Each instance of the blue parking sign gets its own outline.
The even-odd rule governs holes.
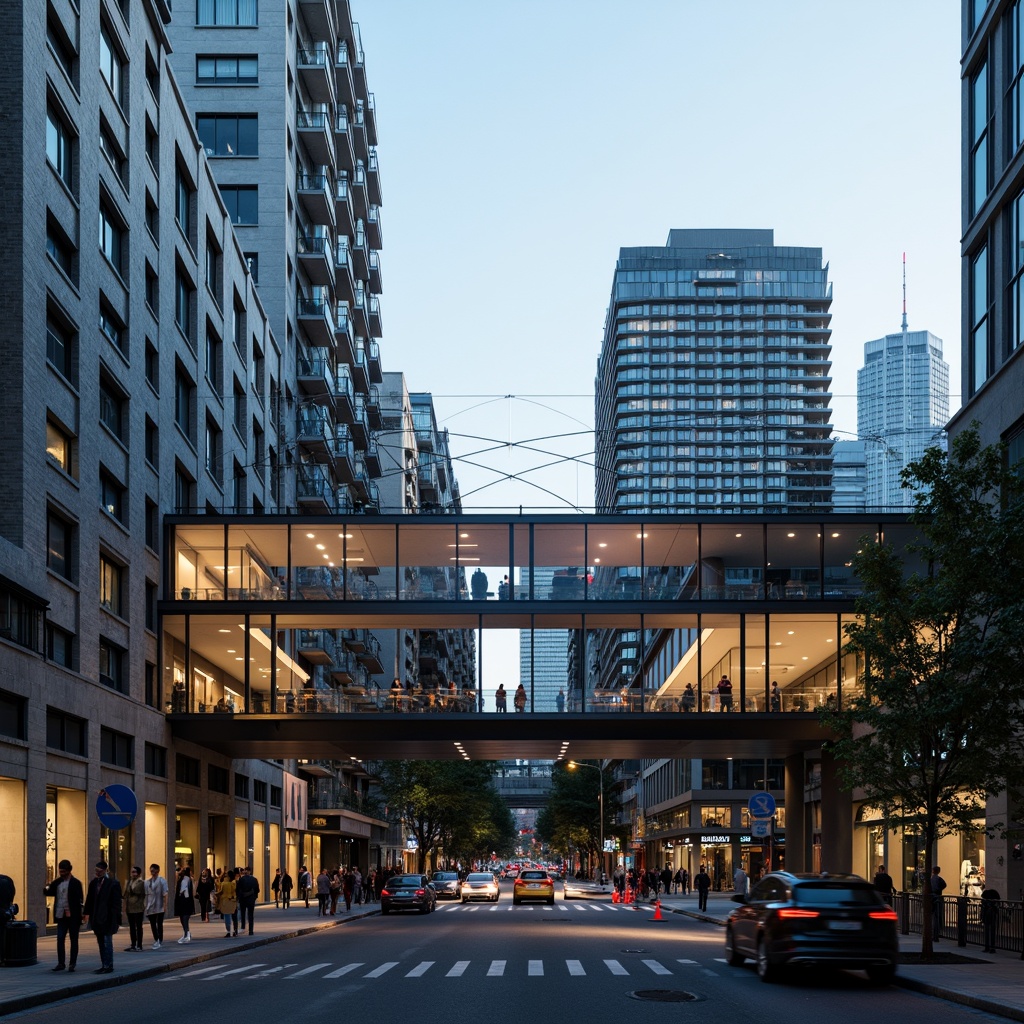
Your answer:
[[[760,792],[752,795],[748,801],[748,809],[752,818],[757,819],[765,819],[773,817],[776,812],[776,802],[773,796],[767,792]]]
[[[101,824],[113,831],[124,829],[134,821],[138,808],[137,797],[132,789],[124,785],[114,784],[100,790],[96,804],[96,812]]]

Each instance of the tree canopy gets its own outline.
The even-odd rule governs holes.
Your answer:
[[[537,834],[553,849],[567,853],[574,849],[596,855],[600,849],[600,818],[599,813],[601,785],[605,782],[604,803],[605,825],[604,834],[607,839],[620,834],[614,823],[615,810],[607,788],[608,779],[591,764],[570,771],[565,763],[559,762],[553,768],[551,793],[548,802],[538,815],[536,825]]]
[[[839,736],[833,750],[842,784],[861,793],[879,812],[886,828],[900,828],[920,833],[925,855],[924,878],[930,878],[935,841],[945,835],[977,830],[989,796],[1008,790],[1013,797],[1024,781],[1024,761],[1019,754],[1024,725],[1024,491],[1019,477],[1007,466],[1002,446],[982,447],[974,425],[954,439],[948,453],[933,447],[903,472],[903,486],[915,489],[914,541],[902,548],[888,537],[865,537],[853,566],[864,590],[857,604],[858,620],[846,627],[845,651],[861,656],[863,668],[856,687],[843,686],[841,706],[825,708],[821,717]],[[931,953],[931,914],[924,913],[923,949]],[[926,911],[930,906],[930,888],[925,884]]]

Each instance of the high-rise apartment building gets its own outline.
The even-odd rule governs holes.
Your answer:
[[[865,503],[867,508],[911,508],[914,502],[913,491],[901,487],[901,473],[906,466],[920,458],[928,447],[944,445],[943,429],[949,414],[949,368],[942,355],[942,340],[927,331],[908,331],[905,313],[901,332],[867,342],[864,347],[864,366],[858,371],[857,384],[858,436],[863,443],[866,467],[865,484]]]
[[[568,693],[568,646],[570,631],[551,629],[540,630],[519,629],[519,679],[530,698],[529,711],[555,714],[558,710],[557,695],[562,691],[564,702]],[[546,595],[551,594],[555,575],[565,575],[565,571],[546,566],[534,568],[533,575],[534,592]]]
[[[865,441],[858,439],[835,440],[833,447],[833,508],[839,512],[862,511],[866,509],[867,461]]]
[[[173,50],[171,58],[187,107],[260,292],[295,390],[286,389],[281,425],[296,472],[283,479],[282,505],[344,512],[380,506],[375,476],[381,471],[372,432],[382,427],[378,385],[382,382],[380,305],[381,191],[376,149],[376,112],[367,81],[361,40],[347,0],[197,0],[175,6],[169,31]]]

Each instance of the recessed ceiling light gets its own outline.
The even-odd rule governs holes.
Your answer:
[[[319,542],[316,546],[317,550],[321,551],[325,550],[325,545]]]
[[[306,534],[307,538],[312,539],[315,537],[315,533],[308,533]]]
[[[601,542],[597,545],[601,548],[605,548],[608,546],[606,542]]]
[[[595,557],[594,559],[594,563],[597,564],[598,564],[602,561],[601,560],[599,557]]]
[[[833,532],[831,535],[832,538],[837,538],[841,535],[840,534],[839,532]]]
[[[792,538],[796,537],[794,532],[790,532],[786,534],[788,538]]]
[[[802,660],[809,660],[808,657],[809,656],[802,656]]]
[[[222,628],[217,631],[222,634],[227,634],[231,632],[230,630],[225,628]]]
[[[637,539],[643,539],[648,537],[650,535],[649,534],[645,532],[643,533],[639,533],[636,535]]]
[[[743,533],[739,532],[735,534],[736,539],[737,538],[741,538]]]
[[[828,637],[830,638],[826,638],[825,642],[828,643],[834,642],[833,641],[834,638]]]
[[[789,631],[787,631],[787,635],[794,635],[795,631],[791,630]]]

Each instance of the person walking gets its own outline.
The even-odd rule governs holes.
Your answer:
[[[565,697],[564,688],[561,688],[556,696],[556,709],[557,713],[563,713],[565,709]]]
[[[199,902],[201,921],[209,922],[211,897],[215,890],[214,878],[208,868],[203,868],[195,885],[196,898]]]
[[[321,871],[317,877],[316,882],[316,892],[318,903],[318,916],[327,916],[328,910],[328,903],[331,893],[331,878],[327,871],[326,867],[322,867]]]
[[[330,915],[335,917],[337,910],[338,901],[341,895],[344,881],[344,873],[340,868],[330,872],[330,886],[329,890],[330,900]]]
[[[308,910],[309,904],[310,891],[313,883],[311,874],[306,865],[302,865],[300,870],[298,879],[299,893],[300,898],[304,900],[305,906]]]
[[[771,712],[781,712],[781,695],[777,681],[773,681],[771,685],[771,689],[769,697],[769,707]]]
[[[366,877],[364,886],[368,903],[378,902],[376,886],[377,878],[377,869],[371,867]]]
[[[149,921],[154,941],[151,948],[156,950],[161,948],[163,940],[163,924],[168,902],[168,885],[166,881],[160,874],[160,866],[154,863],[150,865],[150,877],[145,881],[146,903],[144,912]]]
[[[146,889],[140,866],[133,866],[130,870],[130,877],[124,889],[123,897],[125,914],[128,920],[131,945],[124,951],[143,951],[143,921],[146,903]]]
[[[742,866],[738,866],[734,872],[733,883],[735,892],[741,894],[746,895],[748,891],[748,876]]]
[[[346,912],[350,912],[354,893],[355,881],[355,875],[351,866],[340,876],[341,887],[344,898]],[[332,914],[334,908],[332,906]]]
[[[286,868],[282,873],[280,887],[281,901],[282,909],[289,909],[290,905],[291,894],[293,887],[293,880]]]
[[[495,708],[497,713],[507,713],[507,692],[502,684],[500,684],[495,694]]]
[[[887,903],[892,904],[894,899],[895,889],[894,883],[890,874],[886,870],[884,863],[879,865],[873,880],[873,885]]]
[[[84,905],[82,921],[96,936],[102,966],[93,972],[99,974],[113,973],[113,935],[120,929],[122,898],[120,883],[108,874],[108,863],[101,859],[95,865],[95,874],[88,887]]]
[[[691,890],[690,887],[690,878],[688,870],[684,868],[682,872],[681,882],[684,895],[689,895]]]
[[[260,884],[252,872],[251,866],[247,866],[242,869],[242,876],[236,880],[236,897],[238,904],[240,920],[240,926],[244,929],[248,921],[248,935],[254,935],[254,911],[257,899],[260,893]]]
[[[711,879],[702,863],[699,873],[695,876],[694,883],[694,887],[698,896],[698,910],[706,913],[707,907],[708,893],[711,886]]]
[[[983,927],[984,953],[995,953],[996,936],[998,927],[1000,908],[999,904],[1000,898],[999,892],[990,886],[981,893],[980,914]]]
[[[361,905],[364,901],[364,893],[363,878],[358,866],[354,866],[352,870],[353,878],[353,900],[357,905]]]
[[[72,875],[72,862],[63,858],[58,864],[58,876],[45,889],[45,895],[54,899],[53,915],[57,925],[57,946],[58,962],[51,970],[55,972],[67,970],[70,974],[76,970],[79,947],[79,933],[82,923],[84,892],[81,881]],[[70,934],[70,960],[65,960],[66,939]]]
[[[229,869],[221,878],[218,883],[218,899],[217,904],[220,911],[226,932],[226,936],[238,935],[238,918],[237,911],[238,907],[236,891],[235,870]]]
[[[518,714],[524,712],[527,702],[527,696],[524,685],[521,682],[515,692],[513,701],[515,710]]]
[[[680,711],[687,713],[694,712],[696,708],[696,696],[692,684],[688,682],[683,692],[680,702]]]
[[[191,942],[190,927],[190,919],[195,909],[195,888],[191,873],[191,867],[186,864],[182,869],[176,881],[174,904],[174,911],[180,922],[183,934],[178,940],[178,944],[186,944]]]
[[[661,875],[661,882],[662,890],[666,895],[670,894],[671,890],[673,874],[670,866],[666,864],[663,869]]]
[[[723,675],[717,685],[717,689],[719,698],[719,712],[731,712],[733,704],[733,685],[726,674]]]
[[[932,895],[932,903],[933,941],[939,941],[944,918],[943,907],[943,893],[947,885],[941,874],[940,866],[934,866],[929,881],[929,888]]]
[[[271,884],[271,888],[274,895],[275,908],[280,909],[280,894],[282,870],[278,868]]]

